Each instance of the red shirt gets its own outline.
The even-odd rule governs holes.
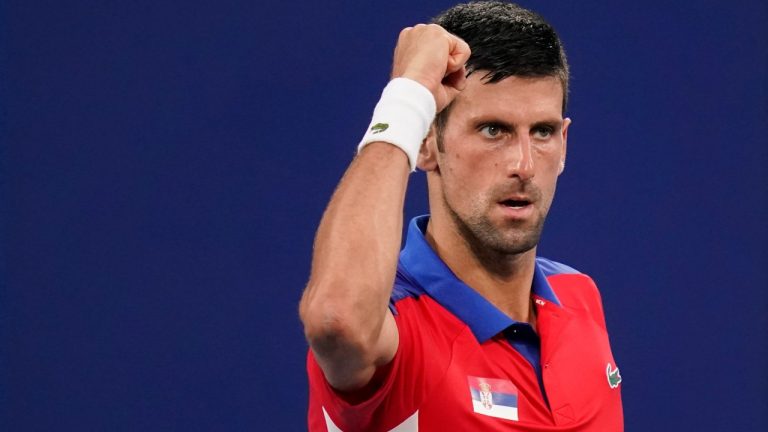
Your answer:
[[[624,430],[620,389],[621,378],[610,349],[599,292],[591,279],[571,268],[542,258],[537,258],[532,289],[537,318],[537,333],[527,324],[514,321],[457,278],[433,251],[424,238],[428,217],[419,217],[411,222],[405,247],[401,254],[391,304],[399,332],[399,343],[396,355],[383,372],[381,384],[362,401],[351,403],[330,387],[310,350],[307,366],[310,386],[309,431],[371,431],[584,431],[611,432]]]

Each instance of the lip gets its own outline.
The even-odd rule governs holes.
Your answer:
[[[534,203],[528,197],[522,196],[511,196],[497,203],[504,217],[512,219],[526,219],[532,216],[534,211]],[[527,205],[514,207],[503,204],[503,203],[510,200],[515,201],[526,201]]]
[[[512,195],[505,196],[500,200],[499,201],[500,203],[506,201],[525,201],[531,203],[533,200],[529,195],[525,194],[510,194]]]
[[[524,206],[518,207],[512,207],[499,203],[498,206],[503,214],[506,218],[515,219],[525,219],[530,218],[533,214],[534,208],[533,204],[528,204]]]

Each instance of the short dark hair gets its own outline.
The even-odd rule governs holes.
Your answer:
[[[563,94],[562,109],[565,113],[568,96],[569,72],[566,56],[563,46],[553,27],[538,14],[514,4],[500,1],[478,1],[454,6],[434,18],[432,22],[441,26],[451,33],[461,38],[470,46],[471,55],[466,63],[467,76],[477,71],[485,72],[483,79],[490,83],[498,82],[510,76],[533,77],[553,76],[558,78],[562,84]],[[439,147],[442,151],[442,135],[450,110],[450,106],[437,115],[436,122]]]

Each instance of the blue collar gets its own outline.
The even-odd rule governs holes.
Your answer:
[[[409,225],[406,244],[400,255],[400,266],[435,300],[468,325],[480,343],[484,342],[517,322],[502,312],[477,292],[458,279],[433,250],[424,237],[429,219],[428,215],[413,218]],[[559,306],[560,302],[547,281],[545,274],[541,268],[537,259],[535,266],[532,287],[532,294]]]

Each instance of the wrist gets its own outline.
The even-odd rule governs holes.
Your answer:
[[[412,79],[404,77],[398,77],[390,81],[383,91],[380,99],[376,107],[370,124],[358,147],[358,153],[367,145],[373,142],[386,142],[399,148],[407,155],[411,171],[415,170],[419,151],[424,139],[427,135],[436,113],[436,106],[434,96],[425,86]]]

